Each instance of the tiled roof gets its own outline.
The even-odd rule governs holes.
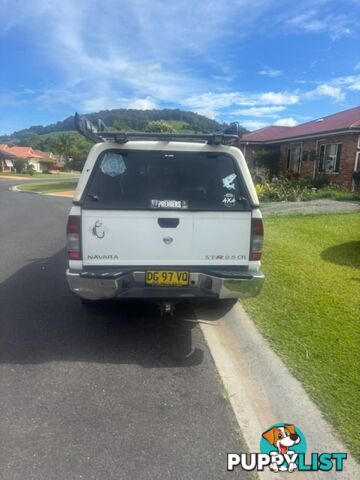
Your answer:
[[[0,147],[0,158],[5,158],[12,159],[17,158],[12,154],[10,153],[6,150],[2,150]]]
[[[10,147],[6,145],[0,145],[0,150],[4,152],[10,153],[15,156],[19,158],[31,158],[40,159],[44,158],[44,155],[38,155],[40,154],[34,152],[31,147],[25,146],[16,146]]]
[[[49,152],[45,152],[38,150],[32,149],[32,152],[35,153],[35,154],[41,156],[39,157],[45,158],[47,159],[51,157],[51,153]]]
[[[268,142],[287,139],[320,134],[335,131],[356,129],[360,129],[360,107],[356,107],[321,118],[293,127],[270,126],[245,134],[241,135],[241,141],[252,142]]]
[[[267,126],[249,133],[244,134],[241,136],[241,140],[252,141],[260,141],[258,142],[267,141],[273,138],[277,138],[281,135],[281,138],[286,136],[289,130],[295,127],[275,126]]]

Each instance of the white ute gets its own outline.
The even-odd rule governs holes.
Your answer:
[[[70,289],[85,302],[115,298],[150,298],[157,301],[204,297],[221,299],[253,296],[258,294],[263,285],[264,275],[259,271],[263,240],[263,226],[257,195],[243,155],[239,149],[225,144],[229,136],[216,134],[208,136],[151,134],[124,134],[113,132],[97,131],[91,123],[77,117],[78,130],[98,142],[90,151],[77,187],[67,224],[67,242],[69,265],[66,275]]]

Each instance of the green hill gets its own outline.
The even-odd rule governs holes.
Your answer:
[[[148,123],[152,121],[164,120],[165,122],[170,123],[177,132],[188,133],[211,133],[223,129],[226,125],[193,112],[184,111],[177,109],[163,109],[145,110],[123,109],[114,109],[101,111],[94,113],[87,114],[86,117],[92,121],[97,121],[100,117],[107,126],[123,130],[134,131],[145,131]],[[36,125],[24,130],[17,131],[10,135],[0,136],[0,142],[19,145],[28,142],[35,135],[40,135],[49,134],[55,132],[66,132],[74,130],[74,117],[72,116],[60,121],[46,126]],[[245,132],[247,130],[241,129]]]
[[[145,131],[149,128],[164,122],[170,130],[176,133],[210,133],[222,130],[228,126],[193,112],[188,112],[177,109],[147,110],[117,109],[88,114],[85,116],[94,123],[100,118],[110,128],[123,131]],[[45,126],[33,126],[27,129],[18,131],[10,135],[0,136],[0,143],[4,143],[9,145],[30,146],[35,149],[52,152],[65,158],[68,166],[77,170],[81,169],[92,144],[86,139],[74,130],[74,117],[72,116],[61,121]],[[240,128],[240,133],[246,132],[245,128]]]

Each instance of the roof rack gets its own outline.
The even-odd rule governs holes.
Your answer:
[[[154,140],[170,142],[171,141],[187,141],[200,143],[205,142],[210,145],[231,145],[239,140],[239,136],[237,135],[221,133],[205,134],[183,134],[139,132],[132,133],[117,131],[109,131],[101,119],[97,120],[97,125],[95,125],[89,120],[75,112],[74,121],[76,130],[88,139],[96,143],[111,141],[116,143],[123,144],[131,140]]]

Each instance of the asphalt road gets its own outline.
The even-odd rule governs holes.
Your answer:
[[[65,279],[66,257],[64,249],[66,217],[71,200],[7,191],[12,182],[0,181],[0,474],[0,480],[35,480],[208,479],[242,478],[240,472],[226,473],[226,452],[245,451],[237,432],[237,425],[229,402],[223,398],[224,390],[190,304],[185,304],[178,309],[174,318],[161,318],[153,304],[139,302],[113,304],[88,311],[68,291]],[[242,473],[243,479],[251,475]]]

